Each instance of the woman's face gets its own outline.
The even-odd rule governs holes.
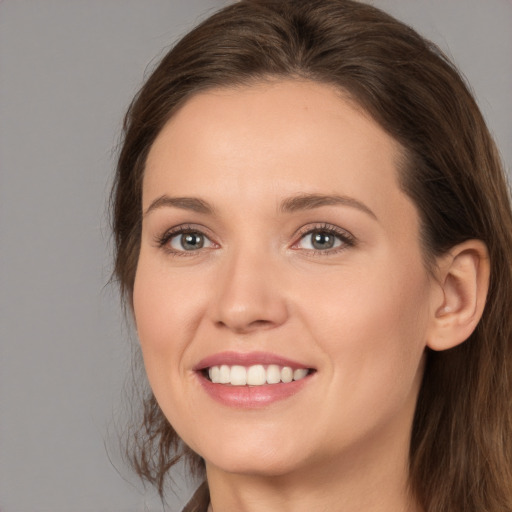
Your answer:
[[[399,187],[396,174],[401,148],[371,119],[328,85],[290,80],[200,93],[188,101],[163,129],[149,152],[143,186],[143,220],[142,239],[134,292],[135,318],[149,381],[164,414],[185,442],[206,460],[207,468],[251,474],[286,474],[312,464],[354,462],[368,456],[377,462],[388,446],[400,464],[405,461],[433,304],[434,287],[424,267],[420,249],[418,212]]]

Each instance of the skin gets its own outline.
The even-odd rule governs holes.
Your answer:
[[[452,279],[433,279],[425,268],[419,241],[419,217],[414,205],[398,186],[396,167],[402,150],[373,120],[329,85],[289,80],[204,92],[191,98],[165,126],[149,152],[143,186],[143,231],[133,299],[135,318],[149,381],[163,412],[185,442],[205,459],[213,509],[217,512],[242,511],[412,511],[420,509],[407,492],[408,451],[413,414],[424,365],[424,351],[439,323],[440,310],[447,319],[461,305],[459,285]],[[227,350],[239,352],[264,351],[303,362],[316,371],[299,393],[263,408],[239,409],[220,404],[204,393],[194,368],[202,358]],[[343,203],[282,211],[282,202],[302,194],[334,195],[350,198]],[[181,250],[179,234],[162,246],[158,241],[170,229],[184,225],[207,236],[203,249]],[[350,242],[339,239],[335,248],[313,251],[309,232],[327,225],[350,234]],[[189,204],[154,204],[162,195],[200,199],[211,207],[211,212],[192,210]],[[447,308],[444,282],[449,282],[457,303]],[[443,268],[449,268],[458,254],[454,253]],[[467,267],[479,258],[466,257]]]

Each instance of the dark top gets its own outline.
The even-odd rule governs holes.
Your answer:
[[[192,497],[186,505],[182,512],[207,512],[210,500],[210,496],[208,486],[205,480],[198,488]]]

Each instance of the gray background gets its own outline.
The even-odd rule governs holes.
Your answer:
[[[110,271],[110,247],[106,203],[123,112],[142,81],[145,68],[169,44],[208,13],[227,2],[217,0],[0,0],[0,509],[4,512],[162,511],[162,507],[151,490],[145,490],[122,464],[115,448],[115,423],[123,421],[122,387],[130,368],[132,338],[124,324],[114,288],[106,286]],[[508,169],[512,162],[512,4],[510,0],[373,0],[374,5],[388,10],[437,42],[453,57],[468,79],[500,147]],[[180,483],[181,495],[169,498],[170,510],[178,510],[193,488]]]

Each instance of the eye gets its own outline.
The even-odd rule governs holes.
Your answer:
[[[325,231],[316,230],[316,231],[311,232],[304,236],[302,238],[298,245],[303,249],[316,250],[328,250],[337,247],[341,245],[341,240],[333,234],[329,232]]]
[[[163,234],[155,237],[155,242],[156,246],[162,249],[166,252],[173,255],[185,255],[197,252],[203,249],[215,248],[216,244],[200,229],[187,225],[183,225],[172,228]]]
[[[202,233],[194,231],[190,231],[188,232],[183,232],[172,235],[168,240],[168,245],[175,251],[195,251],[204,248],[212,247],[211,241]]]
[[[326,252],[330,251],[334,252],[338,249],[340,250],[347,247],[353,246],[355,242],[353,237],[347,232],[333,226],[324,226],[313,229],[310,229],[302,235],[300,239],[295,245],[296,248],[318,252]]]

